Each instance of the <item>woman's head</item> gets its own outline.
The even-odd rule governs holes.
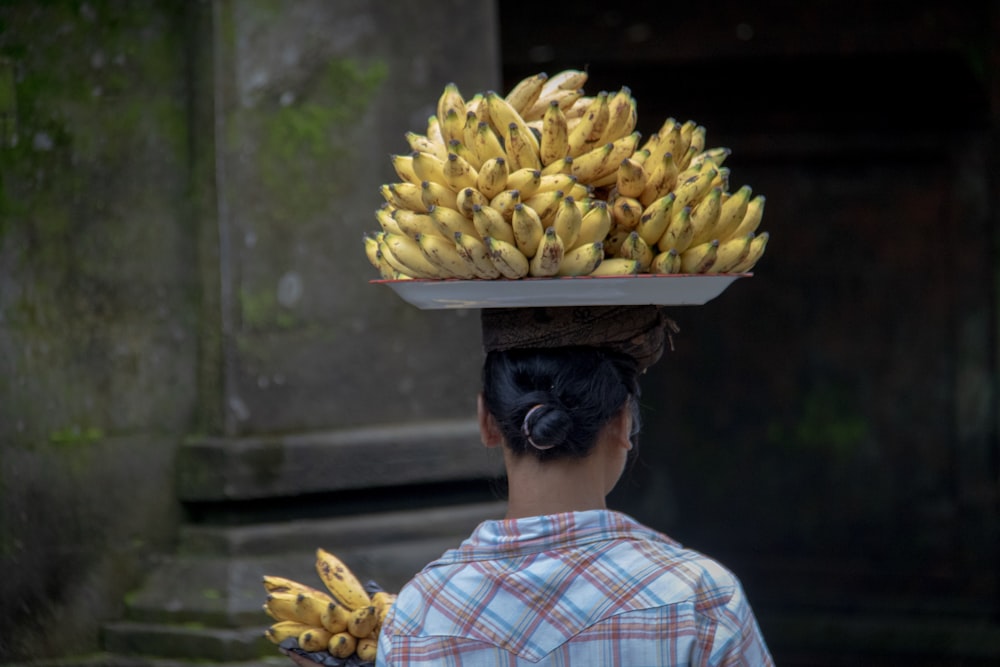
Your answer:
[[[495,421],[508,447],[515,455],[530,455],[542,460],[584,457],[595,447],[600,430],[626,407],[632,412],[633,435],[638,431],[639,368],[635,359],[619,352],[596,347],[573,346],[547,349],[519,349],[488,352],[483,369],[483,404]]]

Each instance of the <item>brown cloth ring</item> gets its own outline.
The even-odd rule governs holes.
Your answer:
[[[631,306],[580,306],[483,309],[481,315],[483,348],[485,352],[518,349],[587,346],[611,348],[635,358],[641,370],[646,370],[660,359],[671,334],[680,331],[675,322],[666,316],[662,306],[648,305]]]

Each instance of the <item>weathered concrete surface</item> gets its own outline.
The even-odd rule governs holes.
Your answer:
[[[478,322],[469,312],[422,312],[398,299],[389,289],[367,283],[378,276],[362,253],[362,233],[379,228],[373,214],[382,201],[378,185],[397,180],[389,156],[410,151],[403,134],[423,131],[445,84],[453,81],[470,94],[499,85],[498,50],[492,3],[452,2],[328,2],[313,0],[296,2],[287,9],[277,2],[222,2],[215,4],[217,120],[220,132],[218,163],[223,297],[225,374],[224,433],[231,434],[299,430],[474,414],[474,394],[481,355]]]
[[[470,89],[494,85],[499,78],[493,5],[479,2],[181,2],[148,0],[135,2],[6,2],[0,8],[0,379],[0,569],[19,573],[0,582],[0,661],[91,653],[100,646],[100,623],[121,613],[126,592],[140,581],[154,553],[167,551],[179,524],[173,455],[191,434],[284,433],[382,423],[472,416],[479,353],[477,324],[468,315],[421,313],[366,280],[375,276],[364,260],[360,233],[374,227],[379,185],[391,177],[389,154],[406,150],[402,133],[423,124],[442,86],[452,78]],[[52,618],[60,619],[60,642],[42,639]]]

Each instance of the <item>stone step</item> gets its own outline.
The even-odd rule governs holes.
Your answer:
[[[180,447],[177,464],[177,488],[179,499],[188,503],[280,498],[338,491],[492,478],[502,470],[502,460],[482,447],[476,420],[442,420],[301,434],[231,438],[203,437],[187,441]]]
[[[181,528],[178,553],[196,555],[261,556],[294,552],[314,552],[318,546],[335,553],[355,545],[377,545],[419,539],[442,537],[466,536],[484,519],[503,516],[504,502],[491,501],[407,510],[376,512],[331,518],[303,519],[238,526],[196,525],[188,524]]]
[[[277,650],[262,635],[271,621],[261,609],[267,595],[261,583],[264,575],[279,575],[322,589],[323,585],[315,569],[315,549],[321,546],[338,556],[364,581],[372,580],[387,590],[396,591],[423,566],[463,540],[481,520],[503,516],[504,503],[492,502],[376,513],[329,519],[242,526],[185,526],[182,531],[181,547],[151,570],[142,587],[129,596],[123,620],[105,626],[105,649],[114,656],[137,656],[187,660],[228,661],[251,660]]]
[[[259,627],[233,628],[204,628],[191,625],[162,625],[120,621],[108,624],[103,629],[104,649],[121,660],[138,657],[168,659],[180,658],[207,663],[221,663],[256,660],[276,654],[278,649],[263,636],[263,629]]]

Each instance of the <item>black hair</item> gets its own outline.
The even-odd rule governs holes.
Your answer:
[[[517,455],[530,454],[543,461],[559,458],[580,458],[586,456],[596,444],[599,431],[627,404],[632,412],[632,444],[639,430],[639,367],[634,358],[615,351],[597,347],[574,346],[548,349],[521,349],[488,352],[482,371],[483,398],[486,409],[496,420],[508,447]]]

